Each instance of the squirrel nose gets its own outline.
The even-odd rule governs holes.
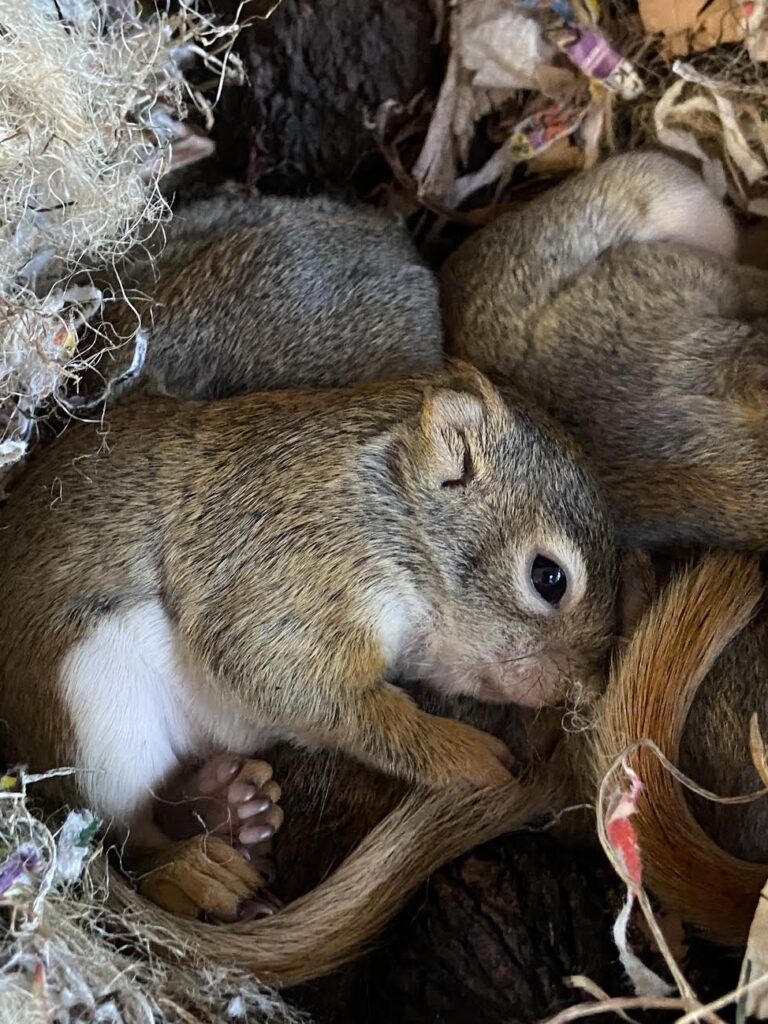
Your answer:
[[[507,661],[502,660],[482,677],[478,697],[485,700],[500,703],[512,703],[534,708],[557,705],[564,701],[568,688],[568,679],[560,660],[548,652],[541,652],[522,658],[518,658]]]

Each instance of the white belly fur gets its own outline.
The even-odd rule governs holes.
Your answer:
[[[69,650],[61,669],[63,692],[75,727],[78,749],[77,768],[84,770],[80,788],[94,811],[117,826],[128,825],[164,780],[185,761],[224,751],[243,756],[252,754],[277,737],[247,721],[233,699],[225,700],[207,680],[191,669],[162,605],[155,600],[103,619],[91,635]]]

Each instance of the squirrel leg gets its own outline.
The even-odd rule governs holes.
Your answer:
[[[435,716],[422,711],[402,689],[389,684],[379,684],[358,693],[359,705],[354,709],[347,709],[344,716],[346,736],[340,744],[347,752],[388,773],[410,781],[440,788],[459,783],[468,783],[479,786],[502,785],[510,781],[509,767],[513,758],[504,743],[491,735],[457,720]]]

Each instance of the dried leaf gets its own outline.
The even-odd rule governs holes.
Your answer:
[[[662,33],[664,37],[664,53],[668,56],[684,56],[692,52],[704,51],[720,43],[732,43],[744,40],[744,25],[741,19],[741,4],[732,0],[715,0],[705,5],[702,0],[639,0],[639,9],[643,25],[648,34]]]

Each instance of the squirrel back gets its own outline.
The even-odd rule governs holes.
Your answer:
[[[659,153],[617,157],[564,183],[518,213],[504,215],[464,243],[442,268],[441,280],[450,348],[539,403],[577,438],[591,461],[619,523],[619,541],[630,547],[768,547],[768,490],[763,486],[768,458],[768,273],[736,264],[736,232],[728,214],[694,173]],[[650,738],[697,783],[725,796],[755,792],[761,784],[750,760],[749,719],[756,711],[764,730],[768,714],[764,693],[768,664],[768,614],[758,604],[763,590],[756,558],[718,553],[678,575],[657,598],[616,662],[590,738],[595,783],[634,742]],[[636,820],[648,883],[665,903],[716,941],[744,942],[768,868],[768,819],[765,799],[728,807],[686,794],[646,748],[629,756],[645,785]]]
[[[735,264],[736,233],[728,214],[695,174],[667,156],[651,153],[617,157],[560,185],[518,213],[507,213],[464,243],[445,263],[440,277],[450,349],[491,374],[506,378],[570,430],[592,462],[617,519],[620,543],[630,547],[677,544],[760,547],[768,545],[768,488],[760,486],[768,456],[768,273]]]
[[[146,355],[137,383],[147,391],[182,398],[214,399],[268,388],[341,387],[401,374],[438,369],[443,363],[443,342],[436,278],[419,257],[404,227],[382,212],[325,198],[246,197],[227,193],[181,207],[167,226],[165,235],[119,268],[118,281],[103,283],[115,296],[108,302],[99,335],[118,347],[103,356],[98,370],[105,378],[117,378],[129,368],[131,346],[118,346],[140,326],[147,338]],[[88,380],[87,389],[94,390],[98,382]]]

